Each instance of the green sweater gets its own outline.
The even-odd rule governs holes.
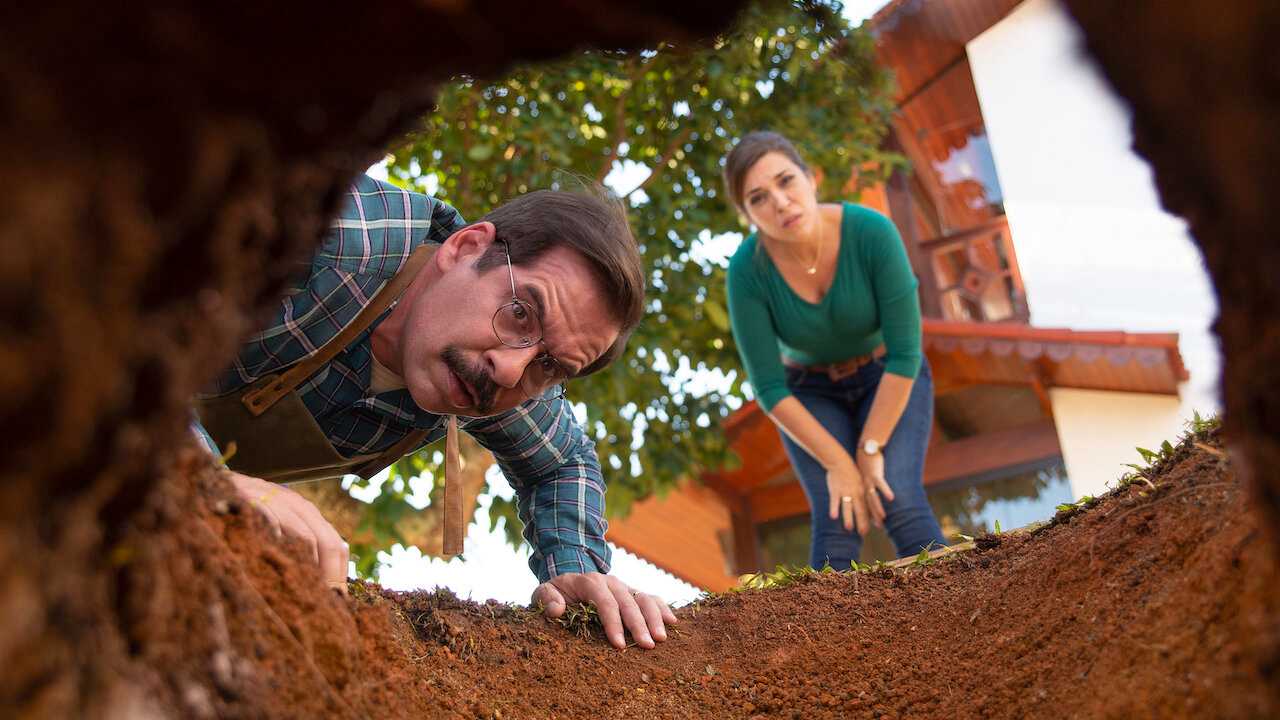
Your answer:
[[[844,203],[841,224],[841,242],[832,287],[816,305],[799,297],[789,286],[753,233],[743,242],[730,260],[727,276],[729,313],[738,349],[760,405],[767,411],[791,394],[785,383],[785,370],[781,355],[805,365],[827,364],[870,353],[882,343],[886,346],[886,371],[914,379],[921,364],[921,320],[916,279],[911,270],[902,241],[893,223],[886,216],[862,206]]]

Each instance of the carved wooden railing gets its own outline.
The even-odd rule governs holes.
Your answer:
[[[926,278],[931,275],[936,288],[931,294],[935,297],[942,317],[946,319],[986,322],[1009,321],[1026,323],[1030,320],[1026,296],[1006,218],[1001,217],[983,225],[950,235],[922,241],[919,247],[930,272],[921,274]]]

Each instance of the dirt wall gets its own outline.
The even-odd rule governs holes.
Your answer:
[[[184,437],[187,399],[224,364],[253,317],[273,302],[294,262],[313,247],[348,178],[375,160],[383,147],[430,107],[433,84],[459,73],[491,74],[512,61],[553,56],[590,42],[613,48],[706,34],[729,21],[737,3],[621,2],[607,4],[562,0],[537,3],[380,0],[357,3],[219,3],[142,1],[127,3],[6,3],[0,9],[0,413],[0,654],[0,664],[16,669],[0,676],[0,707],[28,707],[53,716],[107,706],[131,660],[115,614],[130,595],[115,572],[125,561],[119,538],[171,466]]]
[[[1145,1],[1063,0],[1084,31],[1088,47],[1119,94],[1132,106],[1135,149],[1151,162],[1163,203],[1171,212],[1186,218],[1213,280],[1221,312],[1214,328],[1221,341],[1226,429],[1243,475],[1270,514],[1272,528],[1280,527],[1280,336],[1280,282],[1280,244],[1274,240],[1279,217],[1275,194],[1280,185],[1280,74],[1276,70],[1275,40],[1280,32],[1280,4],[1267,0],[1235,0],[1230,3]]]

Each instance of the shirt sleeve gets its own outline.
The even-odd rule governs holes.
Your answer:
[[[886,349],[886,372],[914,379],[920,368],[922,357],[922,327],[917,280],[912,271],[906,251],[897,229],[889,218],[879,213],[869,211],[860,229],[864,259],[872,285]]]
[[[551,402],[527,403],[499,416],[469,420],[464,427],[481,445],[492,452],[502,472],[517,493],[519,516],[524,524],[523,535],[532,548],[529,566],[541,583],[564,573],[609,572],[612,553],[604,537],[608,526],[605,517],[605,484],[594,445],[577,422],[567,401],[559,399]]]
[[[732,330],[739,354],[762,410],[768,412],[782,399],[791,395],[785,380],[785,368],[781,361],[778,340],[766,292],[760,285],[753,268],[754,252],[749,250],[732,258],[726,278],[728,306]]]
[[[210,454],[213,459],[220,461],[222,457],[222,452],[218,445],[199,420],[197,414],[193,411],[190,418],[189,428],[199,444]]]

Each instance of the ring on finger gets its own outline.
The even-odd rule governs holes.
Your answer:
[[[842,496],[840,499],[842,503],[852,503],[854,497],[850,496]]]

